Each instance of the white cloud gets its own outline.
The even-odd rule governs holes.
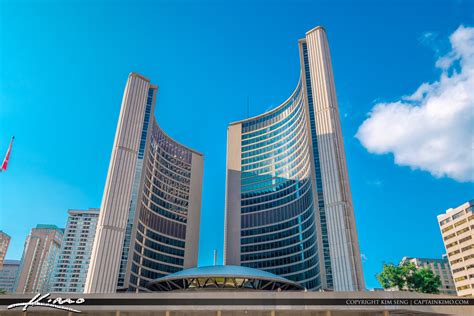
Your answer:
[[[396,164],[427,171],[436,177],[449,177],[461,182],[474,181],[474,28],[461,26],[449,37],[452,48],[448,54],[438,59],[435,66],[441,69],[441,74],[439,80],[433,83],[423,83],[413,94],[406,96],[395,102],[376,104],[358,130],[356,136],[368,151],[375,154],[393,153]]]

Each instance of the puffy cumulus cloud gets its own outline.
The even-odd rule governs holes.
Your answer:
[[[461,182],[474,181],[474,28],[461,26],[450,36],[451,52],[437,60],[436,66],[442,70],[439,80],[433,83],[424,83],[411,95],[402,97],[396,102],[376,104],[358,130],[356,136],[368,151],[375,154],[393,153],[396,164],[427,171],[436,177],[449,177]]]

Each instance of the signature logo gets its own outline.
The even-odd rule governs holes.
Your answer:
[[[49,293],[42,295],[39,293],[33,297],[30,301],[23,303],[17,303],[9,305],[6,309],[12,309],[20,307],[23,307],[22,311],[27,311],[28,308],[34,306],[45,307],[67,311],[77,313],[81,313],[81,311],[71,308],[72,307],[63,306],[64,304],[71,305],[77,305],[81,304],[85,302],[84,298],[73,299],[69,298],[47,298],[51,295]]]

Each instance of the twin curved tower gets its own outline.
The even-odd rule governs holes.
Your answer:
[[[273,110],[258,116],[230,124],[228,130],[224,264],[256,268],[282,276],[311,290],[325,289],[340,291],[364,290],[361,262],[330,57],[325,31],[319,27],[308,32],[305,38],[299,41],[301,65],[301,77],[296,89],[288,100]],[[157,89],[143,76],[131,73],[127,82],[122,103],[85,289],[85,293],[109,293],[119,291],[147,291],[151,281],[197,265],[203,167],[203,155],[178,143],[165,134],[156,122],[153,114]]]
[[[262,269],[300,283],[310,290],[325,289],[340,291],[355,291],[364,289],[361,261],[339,116],[329,49],[326,34],[323,28],[318,27],[306,33],[306,37],[299,41],[301,76],[296,89],[287,101],[267,113],[231,124],[228,129],[226,211],[224,263]]]
[[[203,167],[203,155],[171,139],[157,124],[153,114],[156,100],[157,86],[151,84],[148,79],[135,73],[130,73],[125,89],[107,177],[100,212],[85,288],[85,293],[110,293],[118,291],[146,291],[145,285],[157,278],[197,265]]]

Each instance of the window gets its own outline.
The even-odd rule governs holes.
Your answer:
[[[444,233],[454,228],[454,226],[452,225],[450,226],[449,226],[443,229],[442,232],[443,233]]]
[[[452,256],[456,254],[460,253],[460,250],[456,250],[447,254],[449,255],[447,256]]]
[[[472,239],[472,236],[468,236],[459,240],[459,244],[460,244]]]
[[[470,254],[472,255],[469,255],[465,257],[464,258],[465,262],[466,261],[470,259],[473,259],[474,258],[474,254]]]
[[[451,238],[457,236],[455,235],[457,234],[453,233],[449,235],[448,235],[445,237],[444,238],[445,241]]]
[[[452,266],[453,265],[454,265],[460,262],[462,262],[462,258],[460,258],[455,260],[454,260],[450,262]]]
[[[469,231],[469,227],[466,227],[460,230],[455,234],[460,235],[465,232]]]
[[[474,248],[474,244],[472,244],[468,246],[461,249],[462,252],[465,252],[466,251]]]
[[[464,270],[466,269],[463,267],[459,267],[461,268],[454,269],[453,272],[454,274]]]
[[[447,249],[452,247],[458,244],[458,242],[456,241],[451,243],[446,245],[446,247]]]
[[[442,226],[450,222],[451,222],[451,218],[448,218],[440,222],[441,227]]]
[[[455,227],[457,227],[467,222],[467,220],[465,219],[462,220],[454,224]]]
[[[454,279],[456,281],[454,282],[459,282],[464,280],[468,278],[465,276],[460,276],[462,277],[458,277]]]
[[[454,220],[461,217],[463,214],[464,216],[464,210],[461,211],[453,215],[452,218]]]

